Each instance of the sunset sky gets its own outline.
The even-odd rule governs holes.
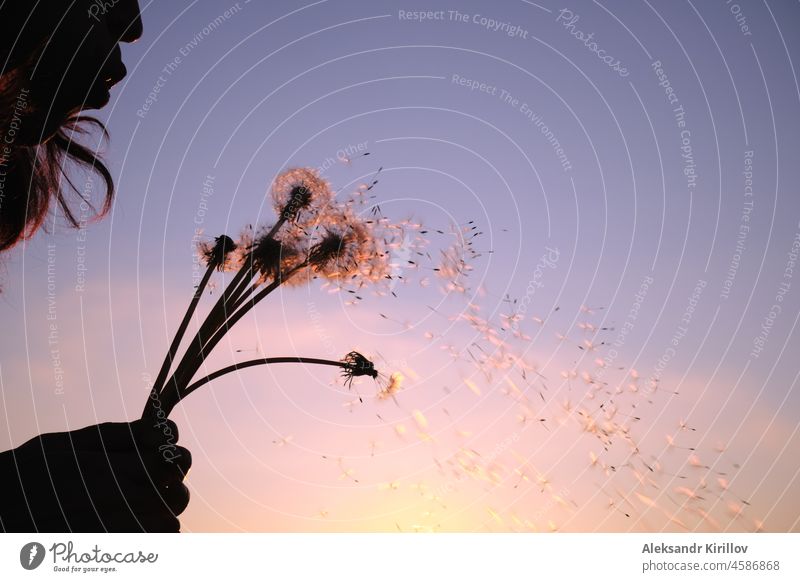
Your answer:
[[[0,451],[43,433],[138,417],[199,274],[193,244],[200,228],[204,239],[275,219],[266,193],[275,175],[293,165],[317,168],[341,196],[379,177],[371,192],[385,217],[422,224],[428,257],[396,249],[394,297],[332,293],[317,283],[276,293],[239,324],[208,362],[208,371],[260,354],[340,358],[354,348],[369,356],[384,373],[401,372],[406,380],[395,401],[378,401],[370,378],[345,387],[335,369],[293,365],[252,368],[207,385],[175,409],[182,445],[192,450],[191,503],[180,519],[185,531],[800,531],[800,365],[800,196],[800,93],[795,66],[800,63],[800,5],[775,2],[527,2],[286,2],[143,2],[143,40],[122,50],[129,73],[100,115],[112,136],[104,150],[119,191],[106,219],[71,231],[57,215],[48,229],[3,257],[0,303],[0,405],[8,430],[0,430]],[[442,252],[470,241],[475,252],[461,292],[441,276]],[[99,185],[78,175],[76,184],[97,201]],[[494,365],[510,355],[528,368]],[[219,288],[201,302],[200,315],[209,308]]]

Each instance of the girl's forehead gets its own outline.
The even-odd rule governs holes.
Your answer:
[[[85,0],[80,0],[74,4],[60,1],[28,2],[5,2],[0,9],[0,57],[5,65],[6,56],[21,60],[45,41],[63,37],[68,33],[77,32],[79,27],[85,33],[90,27],[90,21]]]

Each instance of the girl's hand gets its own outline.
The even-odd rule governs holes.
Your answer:
[[[180,526],[177,516],[188,506],[189,492],[183,480],[191,465],[191,455],[187,449],[177,446],[178,432],[174,422],[167,420],[139,420],[129,423],[105,423],[70,432],[45,434],[34,438],[15,449],[0,454],[0,531],[39,532],[179,532]]]

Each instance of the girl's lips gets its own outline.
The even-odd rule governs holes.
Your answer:
[[[104,82],[107,89],[111,89],[115,85],[121,81],[127,75],[127,70],[122,60],[120,45],[117,43],[111,48],[110,52],[107,53],[108,57],[101,71],[100,77]]]
[[[101,109],[109,103],[110,99],[110,89],[126,77],[127,71],[125,66],[120,59],[114,58],[112,62],[106,63],[106,66],[101,70],[83,104],[81,109]]]
[[[106,72],[104,79],[106,86],[109,90],[123,79],[124,79],[127,74],[127,69],[120,59],[113,65],[112,69]]]
[[[110,89],[126,77],[127,71],[125,66],[119,58],[103,69],[84,103],[84,108],[97,109],[101,109],[109,103],[110,99]]]

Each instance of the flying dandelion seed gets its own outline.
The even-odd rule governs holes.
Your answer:
[[[276,176],[270,192],[277,218],[276,224],[256,228],[248,224],[236,242],[224,235],[199,245],[198,251],[207,268],[173,340],[152,389],[157,398],[149,398],[142,416],[169,413],[179,401],[204,384],[224,375],[252,366],[297,362],[337,366],[341,368],[347,385],[351,385],[354,377],[364,375],[377,379],[378,373],[371,362],[354,351],[338,362],[314,358],[296,357],[258,358],[223,368],[193,382],[207,356],[235,324],[259,302],[279,287],[306,284],[318,277],[342,288],[348,285],[360,289],[368,285],[376,286],[383,283],[388,272],[389,256],[386,249],[404,228],[385,219],[365,221],[353,211],[357,201],[352,198],[337,202],[328,183],[312,168],[293,168]],[[183,356],[179,358],[177,352],[201,296],[214,270],[235,272],[189,344]]]
[[[486,510],[490,517],[496,521],[498,523],[502,524],[503,522],[502,518],[501,517],[497,511],[490,507],[487,507]]]
[[[464,382],[469,389],[477,396],[481,396],[481,394],[482,394],[480,389],[472,380],[468,379],[464,379]]]
[[[637,492],[635,494],[639,501],[648,507],[657,508],[658,504],[654,500],[647,496],[641,493]]]
[[[400,391],[404,377],[401,373],[395,372],[390,376],[386,386],[379,391],[378,395],[378,399],[383,400],[390,398],[394,398],[396,394]]]
[[[674,489],[675,492],[685,496],[690,500],[697,500],[701,501],[704,500],[703,497],[699,496],[696,492],[688,488],[683,486],[679,486]]]
[[[701,462],[698,456],[693,454],[689,456],[688,462],[691,467],[696,468],[708,469],[711,468]]]
[[[648,520],[660,519],[658,527],[725,529],[726,522],[746,517],[748,527],[760,528],[747,503],[729,491],[727,464],[714,459],[714,472],[696,456],[675,455],[674,449],[694,452],[693,429],[683,421],[667,430],[665,448],[639,435],[643,426],[666,403],[661,396],[671,394],[654,378],[641,382],[638,370],[610,362],[610,343],[604,333],[615,329],[592,316],[603,308],[581,306],[579,315],[554,342],[552,320],[559,309],[531,303],[531,309],[548,316],[526,316],[521,298],[505,290],[498,296],[474,274],[481,265],[481,230],[473,220],[440,230],[411,218],[391,222],[373,193],[379,173],[352,193],[334,192],[315,171],[296,167],[277,177],[270,193],[277,218],[272,226],[250,226],[235,240],[221,238],[197,247],[207,269],[231,273],[214,276],[222,280],[218,302],[202,325],[186,364],[175,351],[169,359],[177,364],[173,376],[157,382],[162,388],[177,384],[179,399],[185,396],[203,359],[243,313],[277,288],[313,284],[349,309],[364,309],[373,301],[390,301],[368,314],[392,332],[412,329],[415,340],[458,372],[435,387],[435,402],[414,402],[422,410],[443,410],[447,425],[435,432],[421,411],[397,402],[419,396],[408,389],[398,398],[407,381],[422,385],[431,379],[426,368],[417,373],[404,363],[389,375],[379,372],[372,360],[355,351],[335,362],[307,358],[266,358],[258,351],[261,363],[300,362],[339,366],[345,387],[355,389],[340,406],[357,420],[365,407],[358,391],[368,376],[376,382],[376,401],[394,400],[395,405],[374,413],[381,424],[363,440],[358,454],[379,467],[375,439],[392,433],[402,441],[398,447],[426,451],[433,460],[431,481],[401,486],[394,472],[374,475],[373,489],[399,493],[383,495],[385,502],[410,493],[417,502],[434,506],[421,513],[426,525],[402,526],[407,530],[434,529],[454,497],[476,492],[488,500],[486,528],[518,531],[575,527],[573,516],[585,491],[566,492],[565,474],[548,466],[546,476],[535,469],[530,455],[519,455],[504,444],[486,443],[488,425],[465,414],[460,404],[474,401],[466,391],[455,389],[460,381],[488,407],[507,406],[509,423],[527,442],[538,442],[528,429],[555,440],[580,468],[591,470],[615,496],[598,486],[615,520],[647,511]],[[502,492],[514,488],[516,494],[542,496],[538,513],[501,504]],[[400,310],[410,295],[417,304],[429,306],[424,331]],[[546,364],[542,346],[569,349],[568,361]],[[338,458],[339,480],[358,484],[355,470]],[[271,441],[288,452],[297,451],[290,435]],[[253,360],[232,366],[232,372],[257,363]],[[548,512],[558,512],[556,520],[548,520]]]
[[[738,503],[734,502],[729,502],[727,506],[728,511],[731,516],[737,519],[743,516],[744,511],[744,507]]]
[[[425,430],[428,426],[428,422],[426,418],[422,412],[418,410],[412,410],[412,416],[415,422],[420,430]]]
[[[271,441],[278,446],[285,446],[289,444],[293,440],[293,436],[289,435],[282,437],[280,437],[276,440]]]

